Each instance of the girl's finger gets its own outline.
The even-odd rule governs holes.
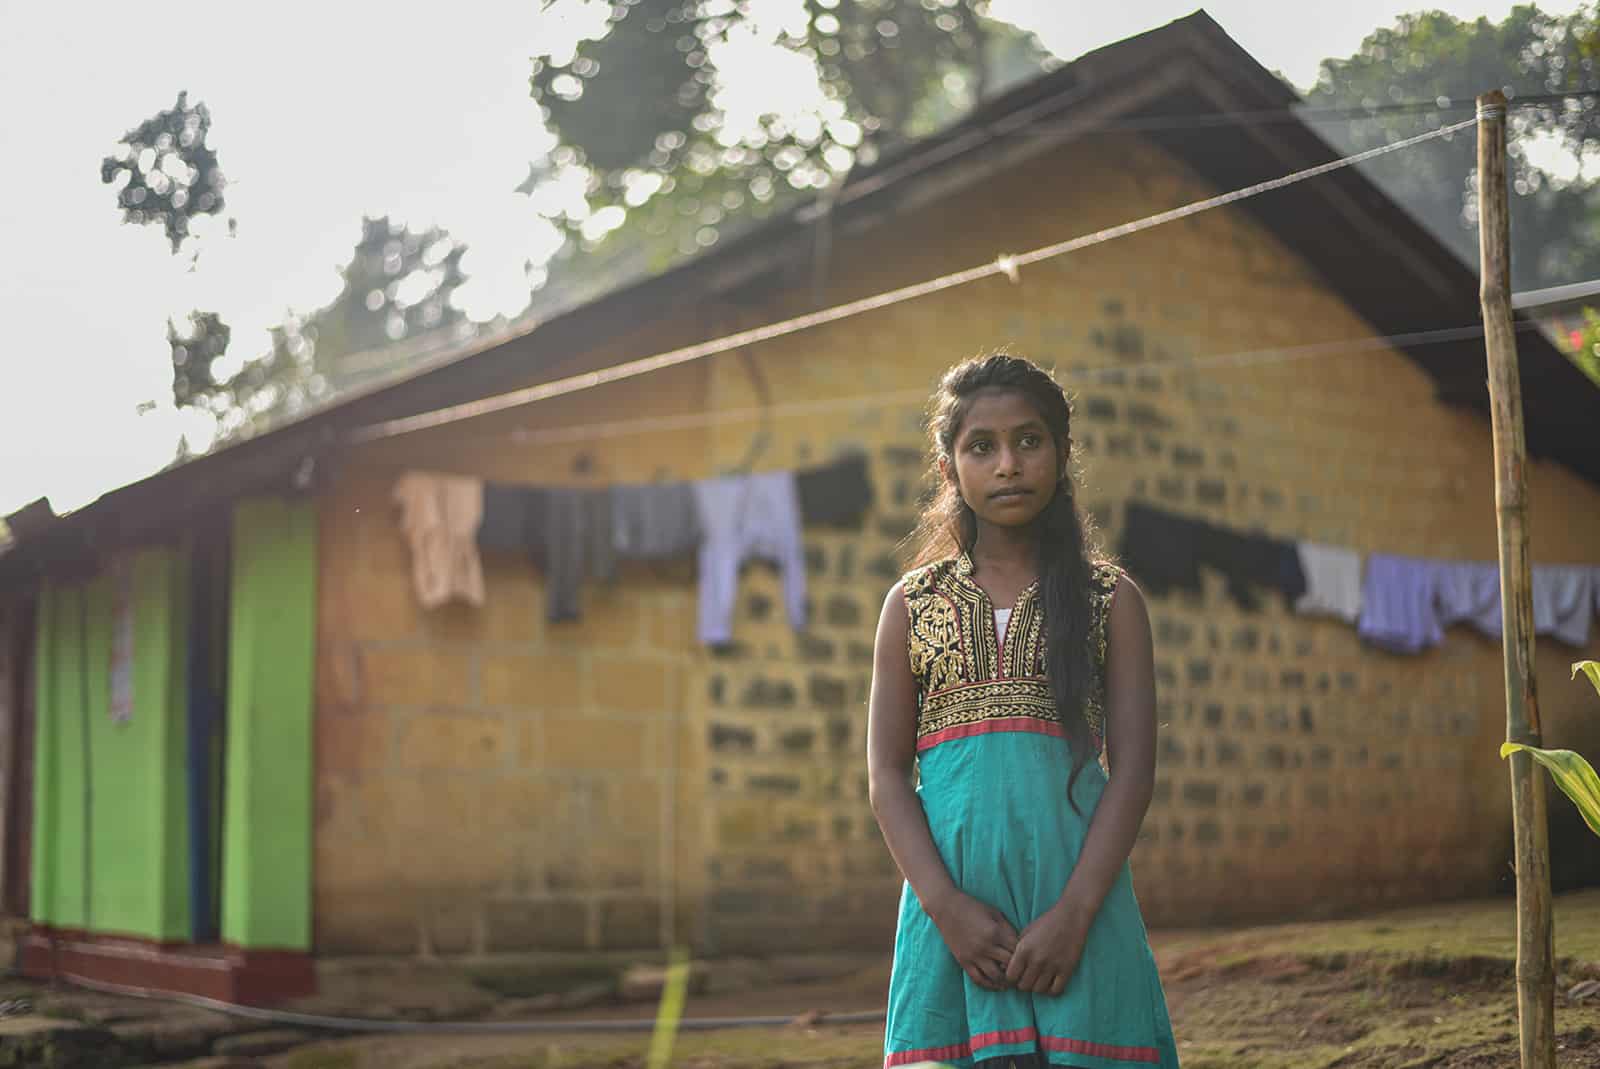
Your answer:
[[[1051,996],[1058,996],[1062,994],[1066,985],[1066,980],[1063,975],[1057,974],[1053,978],[1049,986],[1048,991]]]
[[[994,991],[1004,990],[1004,983],[995,969],[991,968],[985,968],[982,963],[977,963],[971,971],[976,981],[984,988]]]

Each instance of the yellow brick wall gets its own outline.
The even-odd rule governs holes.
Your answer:
[[[1238,212],[1220,211],[996,279],[627,384],[362,450],[324,494],[317,882],[319,948],[461,950],[650,945],[668,912],[676,936],[722,951],[889,940],[898,885],[865,802],[864,731],[873,628],[922,484],[921,400],[949,362],[1002,343],[1054,365],[1076,394],[1085,500],[1113,546],[1126,501],[1138,499],[1238,526],[1398,553],[1491,559],[1495,548],[1490,440],[1485,419],[1437,405],[1428,379],[1405,356],[1381,349],[1199,372],[1161,369],[1164,361],[1372,334],[1297,256]],[[1503,882],[1509,835],[1498,646],[1457,628],[1438,652],[1406,659],[1366,650],[1347,625],[1237,609],[1212,580],[1202,598],[1153,598],[1162,721],[1157,795],[1133,864],[1148,917],[1168,923],[1302,913],[1489,890]],[[420,613],[386,492],[398,471],[415,466],[574,486],[808,465],[855,448],[869,453],[879,501],[859,532],[806,532],[812,627],[791,634],[771,570],[746,571],[732,647],[708,652],[693,644],[695,593],[688,568],[628,568],[613,586],[587,586],[581,624],[545,624],[542,581],[524,561],[490,558],[486,607]],[[1138,138],[1108,137],[1055,154],[834,246],[823,299],[847,299],[1130,219],[1214,192]],[[1600,562],[1600,492],[1556,466],[1531,468],[1535,560]],[[791,290],[739,305],[711,302],[608,347],[608,363],[794,313],[812,296],[803,270]],[[1574,652],[1542,641],[1539,679],[1549,741],[1600,751],[1593,697],[1565,680]],[[699,427],[614,426],[693,412],[724,413]],[[761,420],[735,414],[769,400],[777,407]]]
[[[696,810],[705,772],[683,721],[683,696],[695,651],[683,625],[695,608],[688,566],[625,566],[615,583],[585,589],[581,623],[546,624],[542,577],[514,553],[485,556],[486,604],[480,609],[455,604],[425,614],[411,591],[409,556],[389,497],[396,474],[408,467],[474,473],[502,480],[578,485],[650,479],[662,459],[698,456],[700,433],[657,440],[652,446],[518,445],[516,417],[495,427],[474,426],[443,443],[418,439],[373,448],[341,467],[322,497],[318,714],[317,945],[323,952],[581,949],[602,943],[654,947],[665,930],[663,914],[683,932],[692,910],[662,891],[701,850],[683,813]],[[678,411],[702,392],[700,369],[658,377],[626,398],[596,396],[565,405],[564,417],[579,424],[617,418],[619,402],[635,413]]]

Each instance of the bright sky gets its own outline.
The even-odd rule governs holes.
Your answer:
[[[471,247],[463,265],[473,279],[456,297],[473,319],[516,315],[528,300],[527,261],[542,262],[554,248],[555,233],[513,189],[551,145],[527,91],[530,56],[559,49],[603,7],[592,0],[563,0],[545,16],[538,1],[458,0],[448,8],[415,0],[354,3],[301,0],[200,7],[180,18],[116,18],[96,28],[81,5],[0,0],[0,157],[7,251],[0,268],[0,515],[46,494],[59,512],[156,471],[172,458],[180,432],[204,443],[210,421],[172,408],[165,322],[197,308],[216,311],[234,328],[230,357],[266,352],[267,330],[291,308],[306,313],[334,298],[363,214],[443,226]],[[211,143],[228,180],[227,213],[238,220],[237,238],[207,234],[194,272],[185,256],[173,257],[159,228],[122,226],[112,189],[99,181],[99,163],[125,131],[173,103],[182,89],[211,109]],[[1405,11],[1428,7],[1501,19],[1511,4],[1465,0],[1353,0],[1317,5],[1279,0],[1212,0],[1206,10],[1262,63],[1306,87],[1324,55],[1350,55],[1368,32]],[[1134,0],[1119,5],[1060,0],[992,0],[995,14],[1037,31],[1047,46],[1066,58],[1189,14],[1198,0]],[[753,46],[721,60],[736,100],[756,111],[774,94],[791,102],[800,88],[775,76],[772,58]],[[799,0],[755,0],[776,18],[789,17]],[[1546,9],[1571,10],[1575,0],[1556,0]]]

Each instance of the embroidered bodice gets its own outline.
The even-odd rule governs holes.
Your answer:
[[[918,687],[917,743],[919,752],[944,740],[1004,728],[1000,721],[1012,721],[1014,729],[1059,734],[1060,728],[1045,668],[1044,608],[1035,581],[1020,594],[1001,633],[989,597],[974,579],[971,558],[964,554],[924,566],[908,574],[902,581],[909,622],[908,646],[911,668]],[[1107,617],[1121,569],[1104,562],[1092,566],[1089,633],[1095,677],[1085,713],[1098,755],[1104,735],[1103,699]]]

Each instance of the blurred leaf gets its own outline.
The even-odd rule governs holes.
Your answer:
[[[1572,678],[1576,679],[1579,672],[1583,672],[1588,678],[1592,686],[1600,693],[1600,662],[1592,660],[1579,661],[1572,665]]]
[[[1593,308],[1583,308],[1583,323],[1566,338],[1568,353],[1575,363],[1600,386],[1600,316]]]
[[[1600,835],[1600,777],[1583,757],[1570,750],[1548,750],[1506,741],[1500,748],[1502,759],[1516,752],[1525,752],[1548,770],[1557,786],[1571,799],[1590,828],[1596,835]]]

